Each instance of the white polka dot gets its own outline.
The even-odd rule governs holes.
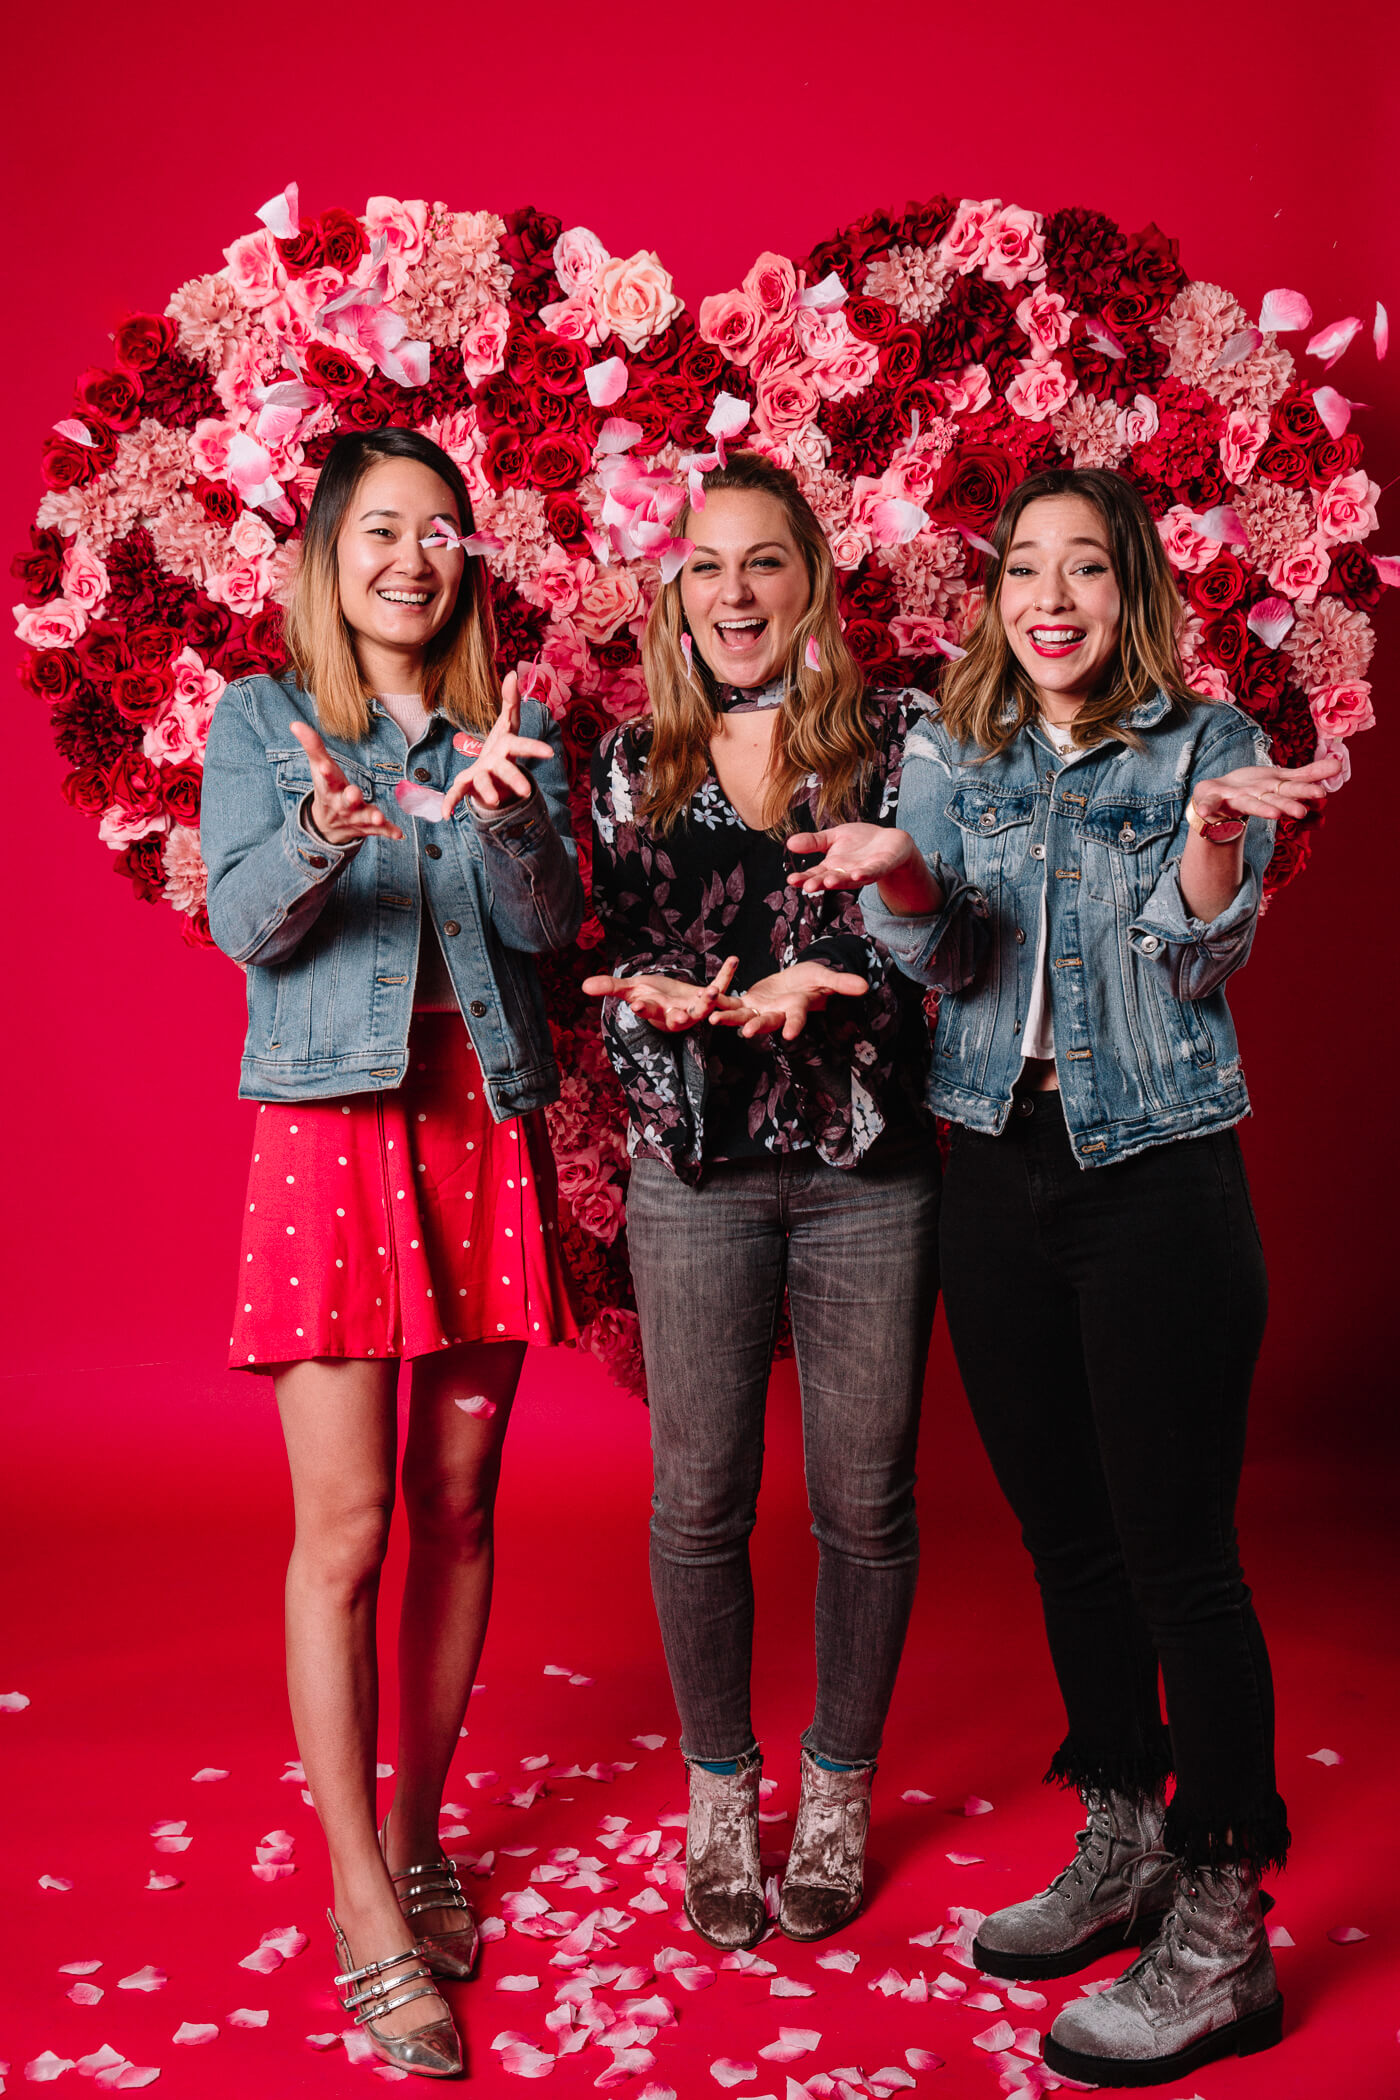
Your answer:
[[[259,1111],[261,1114],[266,1112],[266,1104],[262,1104]]]
[[[465,1150],[470,1151],[475,1149],[474,1141],[467,1141]]]
[[[295,1181],[295,1176],[289,1174],[285,1177],[287,1185],[294,1185]]]
[[[403,1200],[405,1192],[402,1190],[397,1191],[397,1200]]]
[[[510,1278],[504,1274],[501,1279],[503,1285],[509,1286],[510,1282]]]
[[[290,1134],[298,1134],[298,1126],[294,1124],[289,1126]]]
[[[528,1177],[522,1176],[520,1186],[521,1184],[522,1189],[529,1186]]]
[[[419,1112],[417,1116],[417,1120],[419,1123],[423,1123],[427,1120],[425,1112]]]
[[[345,1215],[345,1211],[343,1207],[338,1207],[335,1214],[342,1219]]]
[[[473,1200],[474,1191],[470,1190],[466,1190],[466,1200]]]
[[[298,1326],[295,1331],[298,1337],[304,1336],[304,1329]]]
[[[464,1297],[468,1294],[464,1286],[463,1288],[459,1288],[459,1297]]]
[[[250,1363],[255,1362],[255,1356],[250,1352],[246,1360]]]
[[[539,1331],[540,1323],[537,1321],[533,1323],[534,1331]]]
[[[515,1188],[516,1184],[514,1180],[508,1177],[506,1185],[510,1188]]]
[[[432,1298],[433,1292],[431,1288],[427,1289],[425,1294],[427,1298]]]
[[[245,1302],[243,1309],[246,1312],[251,1312],[253,1308],[250,1302]]]
[[[338,1311],[332,1310],[329,1317],[333,1320],[338,1318]]]
[[[352,1112],[348,1106],[343,1106],[341,1110],[342,1114],[347,1116]]]
[[[249,1205],[249,1211],[251,1212],[255,1210],[255,1204],[251,1203]]]
[[[418,1249],[420,1244],[417,1239],[412,1239],[410,1242],[411,1249]]]
[[[382,1307],[383,1302],[382,1297],[376,1297],[375,1302],[377,1307]]]
[[[246,1261],[250,1264],[253,1258],[251,1253],[246,1256]]]
[[[368,1351],[368,1355],[372,1357],[377,1352],[371,1347]]]
[[[467,1097],[470,1100],[475,1100],[476,1098],[475,1092],[469,1090]]]
[[[343,1269],[344,1265],[344,1260],[338,1258],[335,1264],[337,1268]]]
[[[420,1162],[416,1170],[420,1172],[425,1171],[425,1163]]]
[[[497,1323],[497,1330],[500,1334],[505,1332],[505,1323]]]
[[[289,1279],[291,1286],[295,1287],[299,1287],[299,1279],[294,1276]]]
[[[517,1132],[513,1127],[509,1132],[510,1141],[517,1141]]]
[[[286,1231],[289,1236],[294,1235],[295,1231],[295,1227],[290,1225],[286,1227]]]
[[[342,1165],[348,1165],[348,1160],[346,1156],[339,1156],[338,1163]]]
[[[254,1157],[254,1163],[258,1163],[260,1160],[260,1153],[255,1152]]]
[[[386,1250],[383,1246],[379,1246],[376,1251],[380,1256],[384,1255]]]
[[[505,1230],[505,1236],[510,1237],[514,1236],[512,1228],[507,1227]]]
[[[461,1243],[464,1249],[470,1249],[471,1244],[470,1240],[465,1240]]]
[[[394,1141],[390,1138],[387,1142],[387,1149],[394,1149]]]

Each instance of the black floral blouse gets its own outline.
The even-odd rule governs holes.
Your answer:
[[[732,989],[741,992],[774,972],[806,960],[862,975],[871,989],[861,998],[834,997],[791,1044],[772,1034],[746,1040],[735,1030],[703,1025],[680,1034],[657,1030],[616,999],[603,1003],[606,1047],[629,1102],[631,1152],[664,1160],[685,1181],[696,1182],[705,1163],[813,1148],[834,1167],[853,1167],[880,1136],[931,1129],[923,1103],[930,1044],[919,992],[865,929],[854,890],[805,895],[787,884],[786,874],[800,863],[778,836],[747,827],[729,802],[711,766],[679,824],[660,839],[638,818],[651,728],[643,721],[622,726],[601,744],[593,763],[593,894],[614,975],[656,973],[699,984],[712,980],[729,954],[740,958]],[[866,703],[880,750],[862,799],[861,821],[894,823],[906,733],[929,703],[913,690],[869,694]],[[793,814],[793,830],[817,829],[811,779]]]

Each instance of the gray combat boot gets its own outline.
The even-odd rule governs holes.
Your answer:
[[[790,1939],[805,1941],[819,1940],[842,1928],[859,1910],[863,1892],[863,1863],[869,1821],[873,1766],[836,1771],[825,1769],[804,1749],[801,1756],[801,1793],[790,1854],[782,1887],[778,1923]]]
[[[1076,1857],[1041,1894],[987,1916],[971,1949],[978,1969],[998,1977],[1038,1980],[1068,1975],[1128,1946],[1145,1946],[1154,1938],[1171,1906],[1175,1860],[1160,1847],[1166,1806],[1161,1791],[1145,1800],[1114,1791],[1081,1790],[1087,1814],[1086,1827],[1078,1832]]]
[[[768,1922],[761,1875],[758,1819],[762,1758],[756,1751],[734,1774],[716,1774],[689,1760],[689,1809],[686,1837],[685,1912],[698,1933],[710,1944],[727,1952],[751,1948],[764,1935]]]
[[[1157,1942],[1106,1991],[1064,2008],[1043,2044],[1046,2067],[1066,2077],[1105,2086],[1138,2086],[1169,2082],[1223,2056],[1257,2053],[1281,2040],[1283,2004],[1264,1927],[1257,1877],[1248,1865],[1178,1871],[1175,1901]]]

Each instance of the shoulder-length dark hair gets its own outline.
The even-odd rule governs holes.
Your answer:
[[[991,756],[1005,749],[1040,710],[1033,682],[1011,649],[999,606],[1009,555],[1022,515],[1033,502],[1048,498],[1077,495],[1091,504],[1103,522],[1122,604],[1118,645],[1097,691],[1088,698],[1072,722],[1073,742],[1081,748],[1113,735],[1138,742],[1126,721],[1132,710],[1161,690],[1174,700],[1190,700],[1177,645],[1184,611],[1162,542],[1142,496],[1128,480],[1103,468],[1047,471],[1028,478],[1012,492],[997,521],[985,601],[968,640],[967,653],[944,673],[939,692],[940,717],[954,739],[979,746]]]
[[[366,737],[371,727],[368,694],[339,597],[337,544],[347,513],[364,476],[382,460],[408,459],[429,468],[450,490],[460,532],[466,537],[475,529],[470,500],[460,469],[443,449],[416,431],[393,427],[376,431],[343,434],[332,447],[318,479],[302,541],[300,564],[285,624],[289,664],[305,691],[313,697],[319,721],[330,734],[352,742]],[[487,729],[497,716],[501,697],[495,662],[495,636],[485,567],[478,557],[466,556],[453,614],[427,647],[424,670],[424,705],[467,729]]]

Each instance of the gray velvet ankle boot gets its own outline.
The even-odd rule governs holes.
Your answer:
[[[1283,2003],[1263,1922],[1257,1876],[1249,1865],[1178,1871],[1174,1903],[1157,1942],[1106,1991],[1064,2008],[1043,2044],[1045,2066],[1060,2075],[1103,2086],[1140,2086],[1170,2082],[1224,2056],[1259,2052],[1281,2040]]]
[[[859,1910],[863,1892],[863,1868],[874,1768],[870,1766],[836,1771],[825,1769],[804,1749],[801,1756],[801,1793],[793,1840],[780,1898],[779,1927],[789,1938],[801,1941],[819,1940],[842,1928]]]
[[[1112,1791],[1082,1790],[1087,1825],[1077,1833],[1076,1857],[1041,1894],[987,1916],[972,1947],[973,1958],[983,1972],[1007,1978],[1048,1979],[1071,1974],[1124,1947],[1148,1945],[1171,1906],[1176,1861],[1160,1848],[1166,1806],[1162,1792],[1145,1799]]]
[[[762,1757],[756,1753],[731,1774],[716,1774],[688,1760],[689,1804],[686,1839],[685,1912],[698,1933],[713,1946],[728,1952],[753,1947],[762,1936],[768,1925],[761,1874],[758,1819]]]

